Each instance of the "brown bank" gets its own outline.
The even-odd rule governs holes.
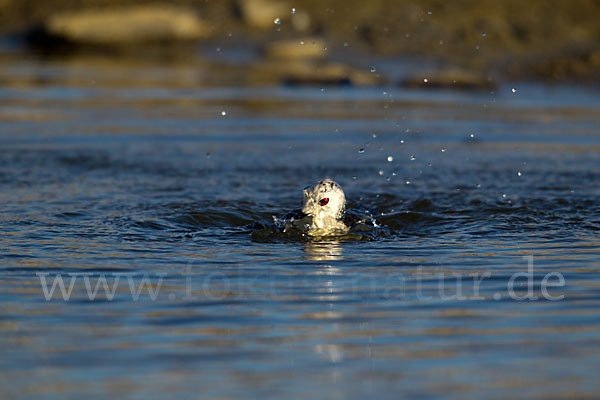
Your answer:
[[[150,3],[134,0],[0,0],[0,33],[7,34],[34,32],[42,33],[35,38],[58,39],[76,45],[85,44],[120,45],[150,41],[168,46],[183,41],[226,40],[229,35],[257,45],[284,39],[295,40],[316,35],[327,43],[330,50],[347,45],[367,55],[401,57],[425,57],[438,60],[453,71],[472,71],[483,84],[490,77],[596,81],[600,75],[600,2],[593,0],[532,0],[525,2],[514,0],[415,1],[411,0],[318,0],[290,1],[262,0],[232,0],[218,1],[188,0]],[[354,76],[357,82],[370,81],[365,75],[356,73],[347,66],[340,68],[323,60],[312,59],[326,71],[345,70],[342,75]],[[269,64],[288,48],[266,46],[265,59]],[[314,79],[303,73],[295,73],[299,81]],[[466,82],[461,72],[460,80],[470,87],[474,82]],[[440,74],[441,84],[447,75]]]

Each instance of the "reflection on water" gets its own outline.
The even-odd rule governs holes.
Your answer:
[[[74,397],[190,398],[190,394],[223,398],[272,397],[393,398],[401,391],[413,397],[507,397],[595,397],[598,391],[600,325],[598,233],[600,229],[599,154],[600,94],[589,89],[520,84],[514,94],[508,86],[491,93],[361,88],[260,86],[244,77],[243,66],[224,67],[201,61],[147,64],[104,59],[38,60],[3,56],[0,71],[0,298],[1,398]],[[372,240],[252,241],[248,226],[255,222],[266,224],[301,205],[302,188],[328,175],[343,186],[351,205],[377,210],[377,220],[390,231]],[[46,302],[38,273],[56,287],[52,300]],[[537,300],[517,300],[508,285],[517,272],[513,292],[524,298],[530,289]],[[72,291],[72,299],[63,302],[59,276]],[[549,295],[564,298],[556,302],[543,294],[544,281]],[[95,301],[90,301],[88,288],[97,288]],[[534,256],[531,271],[526,256]]]
[[[340,242],[335,240],[328,241],[320,240],[315,242],[310,241],[303,243],[305,254],[306,252],[306,259],[309,260],[319,261],[338,260],[343,260],[343,248]]]

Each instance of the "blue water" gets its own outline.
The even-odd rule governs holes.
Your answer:
[[[371,88],[233,85],[232,71],[209,65],[170,65],[81,58],[62,60],[4,57],[0,77],[0,395],[4,398],[301,398],[500,398],[595,397],[600,389],[597,372],[600,367],[600,93],[596,89],[517,83],[482,92],[405,89],[395,86]],[[328,176],[341,184],[351,205],[373,209],[387,233],[378,237],[306,240],[272,237],[254,240],[251,235],[254,223],[266,224],[301,205],[302,188]],[[65,301],[58,285],[50,296],[46,292],[59,277],[73,290]],[[91,301],[85,278],[91,290],[104,278],[114,294],[99,290]]]

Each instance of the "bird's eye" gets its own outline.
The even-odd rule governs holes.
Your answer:
[[[319,200],[319,204],[322,206],[324,206],[328,204],[329,200],[329,198],[323,198]]]

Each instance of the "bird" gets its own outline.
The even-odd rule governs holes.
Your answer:
[[[304,198],[301,213],[312,218],[307,233],[311,236],[320,236],[339,235],[347,233],[350,228],[344,221],[344,217],[346,206],[346,199],[345,194],[341,186],[337,183],[329,178],[325,178],[316,183],[315,185],[304,188],[303,193]]]
[[[249,226],[252,231],[252,237],[256,240],[262,240],[279,237],[292,238],[298,238],[307,237],[312,238],[341,237],[349,238],[354,237],[372,236],[377,234],[381,227],[371,212],[361,206],[346,210],[346,197],[341,185],[328,178],[319,181],[313,186],[308,186],[303,189],[303,197],[302,208],[291,211],[281,217],[273,216],[273,223],[270,227],[257,222]]]

